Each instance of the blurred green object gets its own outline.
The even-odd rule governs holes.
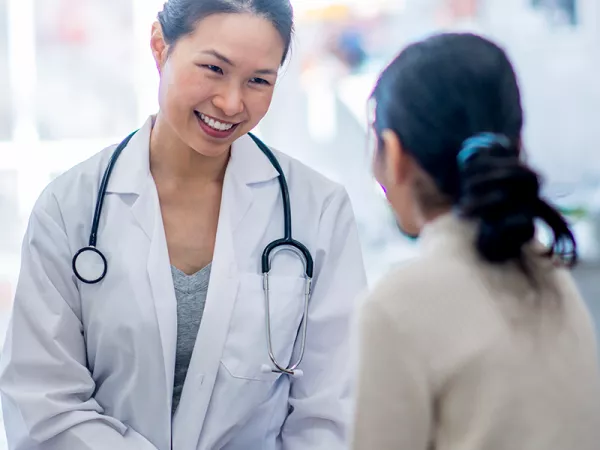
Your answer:
[[[572,221],[582,220],[589,217],[590,215],[589,211],[585,207],[577,206],[579,207],[574,207],[563,206],[557,208],[563,216]]]

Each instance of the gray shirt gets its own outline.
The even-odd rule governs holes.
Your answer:
[[[188,275],[171,265],[171,269],[177,302],[177,335],[176,356],[174,378],[173,400],[172,415],[177,410],[187,372],[194,348],[204,309],[206,300],[211,269],[210,264],[192,275]]]

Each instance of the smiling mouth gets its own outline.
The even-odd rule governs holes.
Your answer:
[[[197,111],[194,111],[195,115],[209,127],[216,131],[226,132],[237,126],[239,124],[230,123],[222,121],[217,120]]]

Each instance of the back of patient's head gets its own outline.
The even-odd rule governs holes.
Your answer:
[[[576,246],[572,235],[560,214],[540,198],[539,176],[523,162],[521,156],[521,135],[523,124],[523,113],[518,83],[512,66],[503,50],[484,38],[469,34],[443,34],[409,45],[383,72],[372,95],[376,103],[374,127],[380,142],[383,130],[392,130],[398,138],[404,152],[410,155],[434,186],[417,186],[416,198],[424,210],[446,204],[465,217],[476,221],[479,226],[475,245],[482,257],[493,263],[502,263],[513,260],[523,263],[523,249],[534,237],[536,220],[540,219],[554,232],[551,254],[572,265],[576,259]]]

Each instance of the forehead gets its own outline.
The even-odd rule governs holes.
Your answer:
[[[282,59],[284,51],[284,42],[279,32],[269,20],[252,14],[230,13],[228,14],[216,14],[208,16],[197,23],[194,31],[181,42],[188,52],[202,52],[208,50],[214,50],[230,59],[234,64],[258,66],[270,65],[277,69]]]

